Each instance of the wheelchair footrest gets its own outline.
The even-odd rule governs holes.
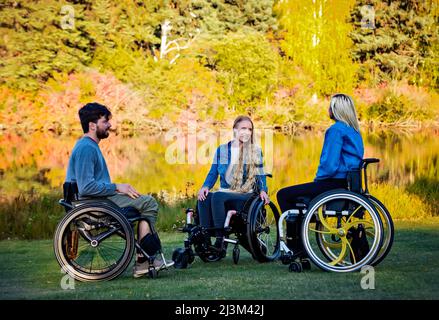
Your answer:
[[[225,237],[224,242],[226,242],[234,244],[238,244],[240,243],[236,240],[226,238]]]

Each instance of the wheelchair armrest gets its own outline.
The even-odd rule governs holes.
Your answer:
[[[270,173],[265,173],[265,176],[271,178],[274,176]]]
[[[366,159],[362,159],[361,166],[361,168],[363,168],[367,167],[368,164],[373,163],[378,163],[380,160],[376,158],[364,158]]]
[[[65,200],[63,199],[61,199],[57,202],[61,205],[66,209],[73,209],[73,205]]]

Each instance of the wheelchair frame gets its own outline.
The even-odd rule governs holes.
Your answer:
[[[394,233],[393,221],[389,212],[381,202],[369,193],[367,178],[367,166],[372,163],[377,163],[380,159],[370,158],[362,161],[359,169],[350,171],[347,178],[348,189],[337,189],[326,192],[310,200],[308,205],[301,202],[296,204],[296,209],[291,209],[282,213],[278,223],[278,228],[281,236],[280,243],[280,259],[283,264],[289,264],[289,270],[293,272],[300,272],[305,269],[311,269],[311,261],[325,271],[346,272],[355,271],[369,264],[375,266],[383,260],[389,252],[393,243]],[[346,240],[350,231],[352,236],[352,229],[344,230],[341,223],[343,216],[347,217],[346,225],[352,225],[351,218],[355,214],[344,208],[331,208],[335,201],[340,203],[340,198],[344,198],[344,204],[354,201],[363,206],[370,215],[376,228],[374,236],[373,247],[361,260],[357,262],[350,243]],[[315,253],[309,241],[308,230],[315,231],[317,239],[324,238],[324,234],[331,234],[331,240],[338,238],[339,242],[328,243],[328,246],[338,247],[342,248],[340,255],[336,257],[327,247],[325,252],[320,244],[325,241],[320,241],[318,246],[324,257],[329,260],[333,259],[332,263],[327,264]],[[322,213],[325,208],[324,215],[337,217],[337,228],[332,228],[328,225],[323,226],[324,230],[310,230],[309,225],[313,219],[320,220],[319,225],[323,225],[325,221]],[[288,219],[294,222],[290,224],[296,228],[292,232],[292,238],[287,236],[288,230],[284,230],[283,225]],[[347,247],[350,251],[351,265],[343,261],[341,255],[347,253]],[[366,225],[371,223],[367,221],[358,221],[358,227]],[[322,210],[316,215],[315,210]],[[329,209],[325,206],[328,202]],[[362,177],[364,175],[364,187]]]
[[[272,261],[278,258],[279,252],[279,233],[277,229],[279,216],[279,213],[275,205],[271,202],[267,205],[270,209],[273,216],[274,222],[272,226],[275,230],[276,234],[276,239],[273,246],[267,245],[257,235],[266,234],[268,239],[270,233],[274,231],[270,229],[270,223],[262,228],[260,224],[267,223],[267,208],[259,197],[259,193],[257,189],[252,196],[246,202],[240,210],[229,210],[227,213],[224,226],[226,236],[224,240],[226,248],[228,243],[234,245],[232,255],[234,264],[238,264],[240,255],[240,245],[244,247],[252,256],[256,260],[260,262],[265,262]],[[178,248],[174,250],[172,259],[175,263],[176,268],[185,268],[193,262],[197,254],[203,262],[208,262],[218,261],[226,256],[226,250],[221,252],[217,252],[210,242],[214,228],[206,229],[199,225],[197,211],[189,207],[186,211],[186,224],[180,231],[189,233],[187,237],[184,241],[184,248]],[[263,217],[261,221],[257,221],[259,216]],[[230,237],[231,233],[235,235],[235,239]],[[269,248],[273,250],[267,255]],[[271,177],[270,173],[265,175]]]
[[[157,278],[159,270],[153,267],[153,263],[155,256],[148,255],[138,242],[135,235],[135,223],[143,220],[148,222],[148,220],[140,216],[138,210],[133,207],[126,207],[122,208],[105,198],[79,198],[78,189],[76,183],[64,183],[63,188],[64,198],[59,200],[59,204],[65,208],[66,213],[57,226],[54,238],[54,250],[57,261],[65,272],[77,280],[82,281],[95,281],[110,280],[115,278],[124,272],[131,262],[135,249],[139,253],[141,253],[147,258],[150,265],[148,272],[149,278]],[[100,244],[113,235],[119,236],[125,243],[124,253],[119,260],[109,267],[100,272],[93,272],[91,266],[89,272],[86,272],[82,266],[74,261],[78,258],[77,254],[78,248],[78,241],[82,239],[98,252]],[[94,235],[90,232],[101,229],[107,230]],[[164,254],[160,249],[158,253],[165,262]],[[72,224],[76,225],[77,229],[71,230]],[[85,221],[88,216],[89,219]]]

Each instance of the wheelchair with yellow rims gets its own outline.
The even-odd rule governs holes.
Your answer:
[[[204,262],[213,262],[218,261],[226,257],[227,245],[233,245],[232,257],[235,264],[238,264],[240,256],[240,246],[246,249],[256,261],[265,262],[275,261],[279,255],[279,232],[278,228],[279,212],[273,202],[265,205],[263,200],[259,196],[259,192],[256,188],[250,199],[240,208],[229,208],[224,225],[225,236],[224,243],[224,250],[220,251],[211,243],[211,238],[215,236],[215,228],[205,228],[200,225],[199,218],[197,210],[190,208],[186,209],[186,224],[180,231],[187,233],[187,237],[184,241],[184,247],[175,249],[172,258],[176,268],[183,269],[192,264],[197,256]],[[265,175],[271,178],[271,173]]]
[[[295,208],[285,211],[279,219],[280,247],[280,259],[283,264],[288,264],[290,272],[299,272],[311,268],[311,262],[325,271],[342,272],[350,272],[359,270],[366,265],[375,266],[382,262],[391,250],[394,237],[394,227],[391,215],[383,203],[369,193],[367,177],[367,168],[369,164],[379,162],[378,158],[363,159],[359,168],[348,173],[347,178],[347,189],[335,189],[321,194],[313,199],[303,197],[296,203]]]
[[[109,280],[114,279],[126,270],[132,260],[135,250],[146,257],[149,262],[148,276],[155,279],[161,269],[154,268],[153,264],[155,257],[159,254],[164,262],[165,260],[161,248],[160,239],[155,231],[142,238],[140,242],[136,241],[135,232],[136,223],[146,219],[140,215],[139,211],[133,207],[120,208],[108,199],[102,198],[79,198],[77,185],[73,182],[67,182],[63,184],[64,197],[59,202],[65,209],[66,213],[57,226],[54,237],[54,250],[56,258],[62,269],[76,280],[87,282]]]

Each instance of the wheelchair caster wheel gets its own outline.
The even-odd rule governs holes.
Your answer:
[[[240,255],[240,250],[238,246],[235,246],[233,250],[233,260],[234,264],[238,264],[239,259]]]
[[[303,268],[302,270],[302,265],[300,263],[296,262],[292,262],[289,266],[289,270],[290,272],[294,272],[298,273],[302,272]]]
[[[152,268],[154,267],[150,268],[148,272],[148,276],[152,279],[154,279],[158,277],[158,271],[154,268]]]
[[[192,249],[186,249],[186,251],[188,255],[188,264],[192,264],[193,263],[195,259],[195,255]]]
[[[174,261],[174,267],[177,269],[183,269],[187,268],[189,261],[189,256],[190,254],[186,249],[180,248],[176,249],[175,249],[172,256],[172,260]]]
[[[302,269],[305,270],[310,270],[311,268],[311,264],[310,260],[306,259],[301,261]]]
[[[292,259],[293,261],[291,253],[286,253],[288,254],[282,254],[280,258],[282,264],[286,265],[291,263]]]

